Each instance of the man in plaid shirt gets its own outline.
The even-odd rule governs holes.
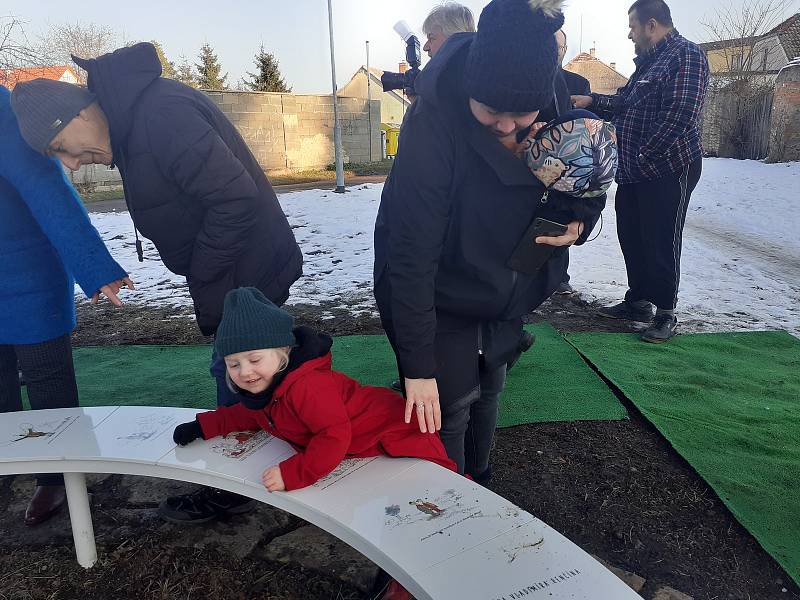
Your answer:
[[[622,303],[600,309],[599,314],[609,317],[651,323],[642,333],[642,340],[656,343],[665,342],[675,335],[677,320],[674,313],[678,292],[683,227],[690,196],[700,178],[702,163],[700,119],[709,77],[708,61],[703,50],[680,35],[673,25],[669,8],[663,0],[637,0],[629,10],[629,37],[635,44],[637,68],[627,84],[614,95],[573,96],[573,105],[579,108],[588,108],[613,121],[617,129],[619,148],[618,188],[615,201],[619,242],[625,259],[629,288]]]

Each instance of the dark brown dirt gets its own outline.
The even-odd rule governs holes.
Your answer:
[[[735,519],[710,488],[626,399],[621,398],[632,418],[628,421],[533,424],[498,431],[494,453],[493,490],[533,513],[596,556],[648,579],[643,596],[650,599],[657,586],[668,585],[700,600],[800,600],[800,589]],[[237,561],[211,550],[179,551],[166,547],[144,529],[117,548],[104,548],[99,566],[87,572],[76,565],[70,545],[27,549],[0,554],[0,600],[97,598],[120,600],[150,598],[264,599],[269,598],[357,598],[357,592],[342,585],[332,574],[306,572],[297,566],[282,567],[248,559]],[[79,308],[79,326],[75,333],[75,345],[207,343],[190,320],[159,309],[117,311],[86,306]],[[532,321],[546,319],[561,331],[629,331],[623,323],[596,318],[591,306],[574,297],[556,297],[531,316]],[[300,323],[307,323],[337,334],[380,333],[380,325],[375,317],[354,317],[332,307],[298,307],[292,310]],[[333,319],[320,319],[323,311],[335,315]]]

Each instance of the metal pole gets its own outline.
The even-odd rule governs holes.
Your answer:
[[[367,39],[366,44],[366,63],[367,77],[368,99],[367,105],[368,113],[369,131],[368,135],[369,153],[369,160],[371,163],[373,159],[372,146],[372,129],[371,106],[371,74],[369,66],[369,42]]]
[[[345,193],[341,137],[341,129],[338,114],[338,99],[336,78],[335,65],[334,37],[331,0],[328,0],[329,29],[333,98],[334,122],[334,141],[335,155],[336,177],[336,187],[334,191],[337,193]]]

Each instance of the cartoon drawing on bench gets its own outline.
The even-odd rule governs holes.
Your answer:
[[[115,438],[128,446],[134,447],[157,437],[165,433],[172,431],[176,422],[174,417],[154,414],[145,414],[135,419],[135,426],[134,430],[122,436]]]
[[[52,421],[47,421],[35,423],[26,422],[19,425],[19,432],[14,434],[14,438],[0,442],[0,447],[6,446],[27,440],[34,440],[44,438],[52,438],[63,432],[76,419],[73,417],[68,417],[62,420]]]
[[[241,431],[239,432],[232,432],[228,434],[214,439],[211,446],[211,451],[229,458],[243,460],[254,452],[268,443],[274,438],[272,436],[263,431]]]

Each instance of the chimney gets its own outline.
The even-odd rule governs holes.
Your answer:
[[[594,58],[595,56],[596,58],[596,51],[595,47],[592,47],[590,50],[590,56]]]
[[[611,70],[616,70],[616,64],[615,62],[612,62],[608,65],[613,69]]]
[[[405,73],[409,68],[409,66],[407,62],[403,61],[399,63],[399,67],[398,69],[400,73]]]

